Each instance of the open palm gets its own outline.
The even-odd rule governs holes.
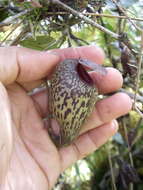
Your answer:
[[[71,145],[57,150],[48,135],[47,130],[48,125],[43,120],[47,115],[47,104],[48,100],[46,90],[41,90],[29,95],[28,92],[37,87],[42,83],[46,76],[50,76],[56,64],[60,61],[66,58],[76,58],[80,57],[92,60],[102,65],[104,58],[102,51],[98,48],[93,46],[85,46],[87,47],[71,48],[60,50],[55,50],[51,52],[42,52],[34,51],[29,49],[13,47],[0,49],[0,103],[0,110],[2,110],[0,117],[0,148],[1,152],[0,175],[0,189],[5,190],[13,189],[15,190],[19,189],[40,190],[38,189],[46,190],[52,188],[61,172],[63,171],[73,163],[91,153],[107,141],[117,130],[117,124],[115,121],[116,118],[128,112],[131,108],[131,101],[129,97],[122,93],[118,93],[112,96],[99,101],[97,103],[93,112],[89,118],[87,123],[83,126],[79,138]],[[107,93],[115,91],[122,86],[122,78],[119,72],[112,68],[108,68],[108,72],[101,82],[93,71],[91,75],[101,93]]]

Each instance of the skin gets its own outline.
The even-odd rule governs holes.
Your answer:
[[[117,132],[118,125],[115,119],[129,112],[132,106],[131,99],[126,94],[118,93],[97,102],[92,114],[90,116],[87,123],[83,126],[79,138],[74,143],[67,147],[57,150],[56,148],[50,139],[45,128],[48,127],[47,123],[42,121],[47,115],[47,94],[45,90],[42,90],[29,95],[27,93],[41,84],[46,77],[51,75],[56,64],[66,58],[85,58],[100,64],[102,64],[104,60],[104,55],[101,49],[95,46],[83,46],[85,47],[76,48],[60,49],[47,52],[41,52],[23,48],[14,47],[0,48],[0,110],[2,110],[0,114],[0,155],[1,159],[0,168],[0,189],[5,190],[25,190],[23,189],[37,190],[41,189],[44,190],[51,189],[57,180],[59,174],[72,164],[96,150],[108,140],[112,136]],[[121,74],[116,70],[112,68],[108,68],[108,74],[100,80],[98,75],[93,72],[91,74],[101,94],[117,91],[121,87],[123,82]]]

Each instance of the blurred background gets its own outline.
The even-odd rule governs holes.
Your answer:
[[[38,50],[48,50],[56,48],[60,48],[71,47],[95,44],[104,49],[106,55],[105,66],[111,66],[117,69],[122,73],[124,80],[123,88],[118,91],[125,92],[133,99],[134,103],[132,111],[128,114],[118,119],[120,128],[118,133],[103,146],[98,150],[84,159],[79,161],[61,174],[57,183],[53,190],[127,190],[143,190],[143,74],[142,65],[143,43],[143,0],[130,0],[126,1],[122,0],[64,0],[59,1],[57,0],[52,1],[44,0],[0,0],[0,46],[11,46],[13,45],[26,47]],[[111,94],[106,94],[103,98]]]

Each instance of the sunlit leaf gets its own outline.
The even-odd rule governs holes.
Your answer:
[[[56,40],[53,38],[49,36],[36,36],[36,39],[35,39],[31,37],[28,38],[20,42],[20,46],[21,45],[25,47],[34,49],[39,50],[51,49],[56,48],[58,44],[56,44]],[[48,48],[49,47],[51,48]]]

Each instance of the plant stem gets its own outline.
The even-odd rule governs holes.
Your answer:
[[[119,19],[117,18],[124,19],[128,19],[129,17],[125,16],[115,15],[103,14],[99,13],[95,13],[85,12],[87,13],[82,13],[83,15],[90,16],[104,17],[113,18],[113,19],[115,18]],[[47,15],[69,15],[69,12],[59,11],[57,12],[52,13],[54,12],[48,12]],[[142,18],[130,17],[130,19],[130,20],[143,21],[143,19]]]
[[[134,100],[134,104],[133,106],[136,110],[136,104],[135,106],[136,103],[138,90],[139,88],[139,84],[141,72],[142,63],[142,59],[143,47],[143,30],[141,33],[141,45],[139,46],[141,46],[139,54],[138,65],[137,73],[136,86]]]
[[[117,190],[116,183],[115,182],[115,178],[113,169],[113,165],[112,161],[111,154],[110,146],[108,145],[110,145],[109,142],[108,142],[106,146],[108,155],[108,159],[111,173],[111,177],[112,181],[113,190]]]
[[[110,35],[114,38],[116,39],[120,39],[120,35],[117,34],[111,31],[106,28],[105,28],[97,23],[91,19],[87,17],[83,14],[73,9],[65,4],[58,0],[52,0],[50,1],[54,4],[56,4],[60,6],[64,9],[67,10],[72,14],[80,18],[86,22],[86,23],[90,24],[95,27],[104,32]]]
[[[128,150],[130,150],[129,153],[129,157],[131,166],[134,167],[133,158],[130,146],[129,142],[127,129],[126,124],[123,118],[123,126],[125,134],[126,142],[127,142]],[[130,183],[129,190],[133,190],[133,183]]]
[[[1,22],[0,23],[0,27],[6,26],[7,25],[12,24],[12,22],[16,19],[20,18],[22,16],[27,14],[27,13],[32,11],[32,9],[28,9],[26,10],[25,10],[13,16],[8,17],[8,18]]]

